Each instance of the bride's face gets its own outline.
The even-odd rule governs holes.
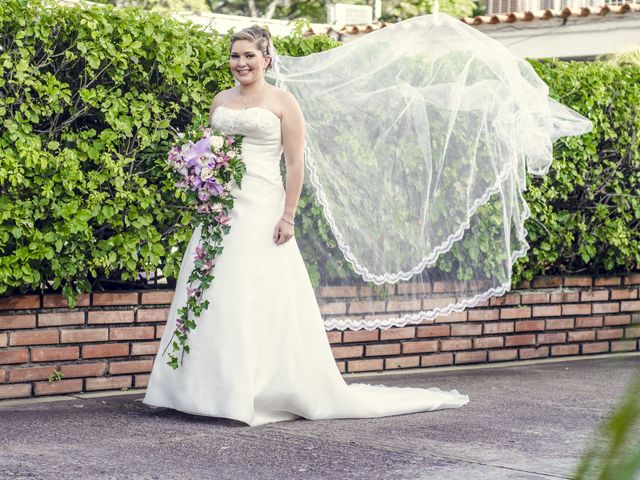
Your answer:
[[[247,85],[261,79],[264,75],[264,71],[269,63],[269,56],[265,57],[259,50],[254,43],[248,40],[236,40],[231,47],[230,60],[230,68],[235,79],[244,85]]]

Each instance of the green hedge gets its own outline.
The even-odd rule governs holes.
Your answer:
[[[61,7],[47,0],[0,0],[0,256],[0,295],[47,289],[69,294],[139,282],[139,271],[155,272],[159,266],[168,278],[175,278],[191,231],[190,215],[175,188],[163,159],[172,133],[190,124],[195,116],[207,115],[213,94],[234,84],[227,65],[229,37],[202,33],[199,28],[136,9]],[[615,67],[600,63],[591,64],[550,62],[533,64],[560,101],[590,115],[597,126],[591,134],[556,142],[556,160],[548,177],[532,179],[527,198],[535,217],[527,223],[532,248],[528,257],[517,263],[515,281],[538,274],[586,271],[593,272],[633,269],[640,261],[640,220],[638,135],[640,95],[640,73],[638,67]],[[299,234],[316,241],[305,243],[303,253],[313,280],[346,278],[352,275],[341,259],[319,209],[306,185],[299,206]],[[293,37],[275,40],[280,53],[300,56],[338,45],[327,37]],[[328,243],[334,247],[334,259],[324,263],[320,253]]]

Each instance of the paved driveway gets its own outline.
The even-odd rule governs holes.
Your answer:
[[[626,355],[613,358],[590,358],[572,361],[537,363],[527,365],[439,370],[411,374],[349,377],[348,381],[424,387],[454,388],[470,396],[470,403],[463,408],[375,419],[318,421],[301,420],[251,428],[230,420],[194,416],[166,409],[155,409],[141,404],[142,392],[83,395],[37,403],[31,400],[0,403],[0,479],[246,479],[458,479],[479,480],[568,478],[587,442],[601,420],[615,404],[640,364],[639,355]]]

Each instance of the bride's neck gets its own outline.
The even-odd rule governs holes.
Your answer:
[[[243,84],[238,85],[238,92],[243,96],[248,96],[257,94],[264,91],[267,83],[264,79],[261,81],[256,81],[249,85],[241,85]]]

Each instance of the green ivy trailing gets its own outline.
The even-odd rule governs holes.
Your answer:
[[[0,0],[0,235],[0,295],[31,291],[61,291],[73,301],[78,292],[139,283],[141,272],[156,272],[159,267],[168,278],[175,278],[194,224],[183,195],[176,188],[164,160],[172,134],[206,115],[214,94],[234,85],[228,66],[229,36],[204,33],[199,27],[135,8],[91,7],[63,7],[50,0]],[[546,273],[624,271],[640,264],[640,148],[639,141],[640,69],[636,66],[614,66],[603,63],[534,62],[534,67],[551,88],[552,96],[590,117],[595,125],[593,133],[556,142],[556,158],[548,177],[531,178],[526,197],[533,215],[526,225],[532,250],[515,265],[514,281]],[[305,187],[299,204],[297,236],[304,236],[303,255],[314,282],[346,280],[353,275],[341,256],[309,188]],[[282,55],[305,55],[339,45],[328,37],[301,37],[302,23],[295,35],[274,40]],[[468,251],[468,255],[484,256],[492,247],[490,242]],[[321,254],[327,245],[333,248],[333,259]],[[463,266],[466,252],[455,258]]]

